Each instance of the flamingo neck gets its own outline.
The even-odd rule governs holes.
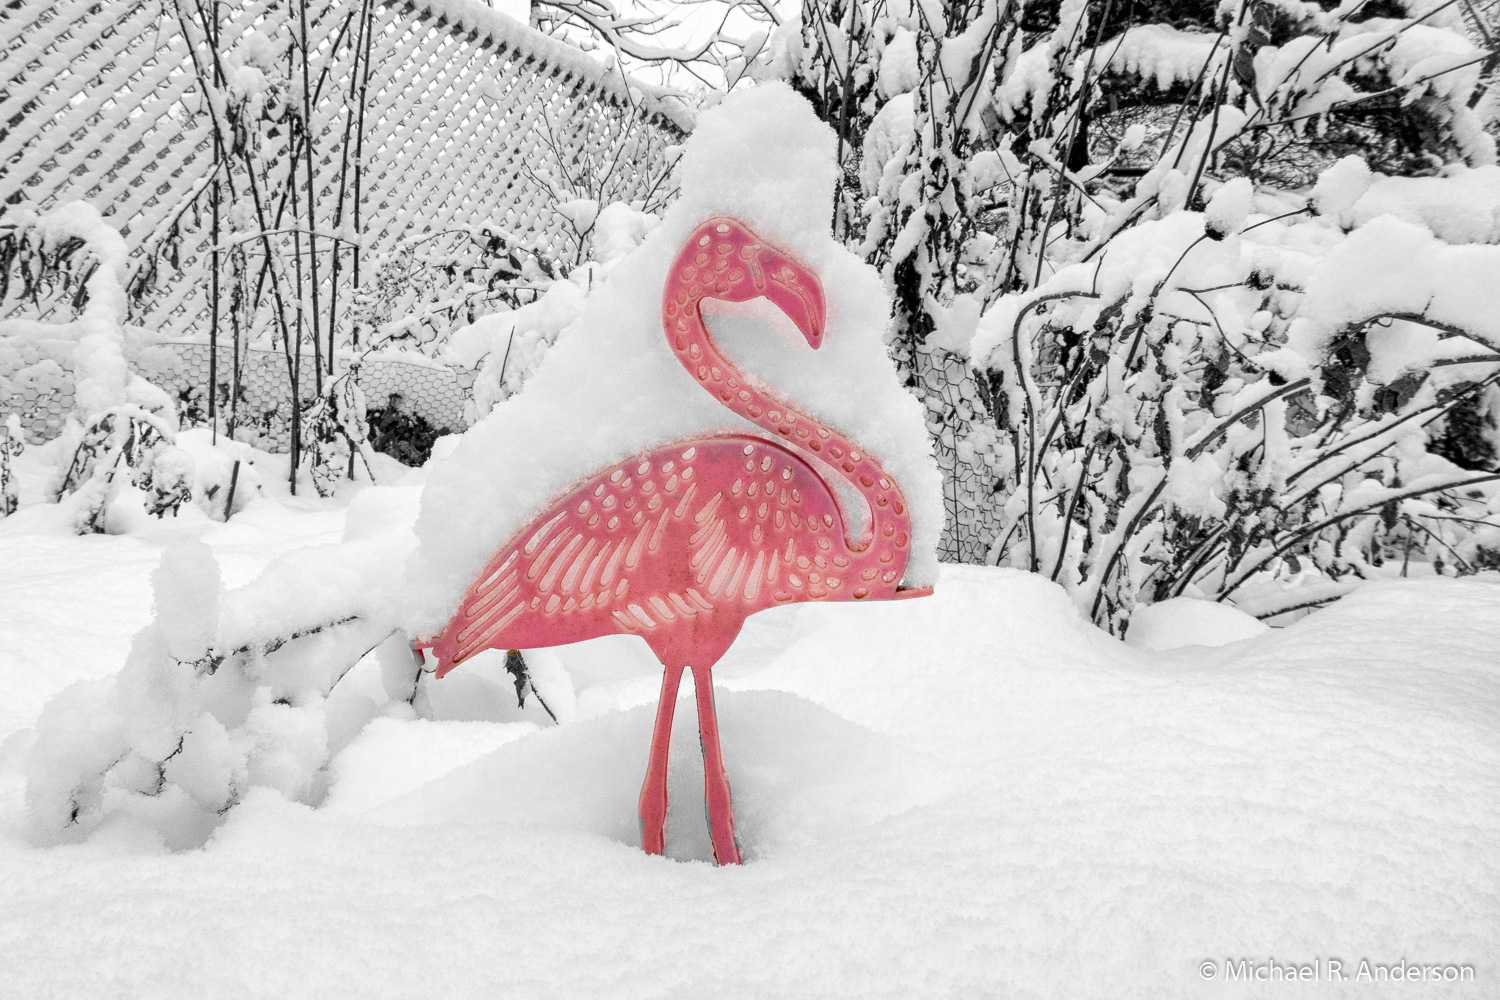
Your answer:
[[[721,352],[711,338],[701,315],[701,301],[685,283],[668,291],[665,315],[667,338],[677,357],[692,377],[722,405],[765,430],[770,437],[816,460],[813,467],[827,466],[835,470],[863,497],[871,517],[861,538],[847,535],[852,526],[846,524],[846,542],[853,553],[868,550],[874,540],[886,540],[885,546],[878,546],[888,563],[892,544],[903,550],[908,543],[909,519],[904,496],[896,483],[873,457],[840,433],[786,401],[748,381],[738,367]]]

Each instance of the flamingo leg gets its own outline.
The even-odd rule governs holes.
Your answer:
[[[649,762],[639,801],[639,809],[643,850],[648,854],[660,855],[664,849],[665,827],[668,803],[667,783],[668,755],[676,698],[684,668],[680,666],[666,666],[653,734]]]
[[[714,700],[711,667],[693,666],[693,672],[705,776],[705,796],[712,836],[715,859],[720,865],[741,863],[741,857],[735,837],[732,804],[728,777],[723,764]]]

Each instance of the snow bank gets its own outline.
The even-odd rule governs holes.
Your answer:
[[[1138,608],[1132,615],[1126,641],[1131,647],[1146,652],[1158,652],[1190,646],[1217,647],[1259,636],[1269,631],[1268,627],[1253,617],[1227,604],[1191,598],[1179,597]]]
[[[735,723],[723,730],[723,750],[731,764],[737,835],[751,861],[801,849],[945,797],[951,782],[933,772],[932,761],[804,699],[777,691],[743,691],[719,694],[718,711]],[[379,822],[406,825],[455,824],[507,824],[582,832],[639,848],[640,840],[637,800],[650,744],[655,705],[645,705],[512,741],[496,751],[370,813]],[[674,720],[668,824],[668,857],[712,862],[712,848],[703,818],[703,773],[692,702],[685,700]]]
[[[1200,995],[1200,963],[1232,957],[1469,965],[1474,980],[1442,986],[1443,996],[1485,998],[1499,973],[1493,928],[1500,925],[1500,746],[1494,734],[1500,618],[1494,583],[1437,580],[1373,586],[1294,625],[1221,650],[1181,650],[1160,658],[1133,650],[1085,624],[1056,585],[1018,572],[952,567],[933,599],[876,606],[804,606],[792,641],[766,664],[736,676],[718,704],[749,863],[736,870],[643,856],[634,846],[633,801],[646,744],[644,709],[559,728],[380,720],[335,761],[328,807],[311,810],[267,789],[253,791],[201,851],[167,855],[139,825],[117,822],[84,847],[28,848],[0,831],[6,981],[15,994],[382,997],[796,996],[882,998],[988,996],[1126,1000]],[[698,857],[703,825],[691,730],[676,734],[669,844],[678,857]],[[0,731],[0,819],[13,821],[15,803]],[[1321,981],[1312,989],[1331,998],[1369,995],[1364,983]],[[90,565],[81,541],[68,540],[74,572]],[[16,644],[29,655],[49,642],[39,630]]]

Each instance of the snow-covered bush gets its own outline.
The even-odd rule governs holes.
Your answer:
[[[317,492],[323,496],[332,495],[338,483],[353,478],[355,456],[359,457],[370,479],[374,479],[368,428],[366,420],[367,407],[357,379],[360,366],[355,362],[342,374],[328,381],[322,394],[305,413],[308,436],[307,456],[310,470]]]
[[[441,437],[452,433],[452,428],[435,426],[419,413],[411,411],[401,393],[389,393],[385,406],[371,406],[365,412],[371,447],[377,452],[389,455],[406,466],[420,467],[430,458],[436,441]]]
[[[430,353],[440,350],[455,330],[495,309],[517,308],[532,302],[568,269],[534,246],[531,238],[487,223],[474,223],[451,229],[405,236],[386,252],[370,255],[368,277],[355,293],[352,312],[355,322],[348,346],[354,350],[400,348]]]
[[[24,450],[25,443],[18,416],[11,414],[0,425],[0,518],[14,513],[18,505],[18,492],[11,461]]]
[[[7,235],[12,258],[6,263],[26,276],[26,294],[34,303],[48,286],[74,287],[72,302],[80,314],[72,323],[56,324],[48,337],[38,337],[36,329],[26,328],[27,339],[69,344],[68,361],[74,375],[74,408],[70,424],[77,445],[59,483],[59,498],[68,497],[76,529],[82,533],[107,531],[112,513],[127,520],[140,506],[157,517],[176,510],[191,497],[192,460],[173,445],[177,422],[174,407],[166,393],[131,371],[126,362],[124,323],[128,313],[126,245],[121,237],[90,204],[74,201],[40,216],[23,210]],[[22,377],[61,376],[61,368],[47,358],[21,371]]]
[[[589,294],[604,281],[616,262],[634,250],[657,223],[657,216],[618,202],[605,206],[591,222],[593,260],[550,283],[534,302],[489,314],[454,332],[443,346],[440,357],[452,364],[479,370],[468,405],[470,423],[483,418],[500,402],[518,392],[563,331],[580,317]]]
[[[325,712],[326,695],[346,669],[382,639],[356,618],[276,635],[277,623],[237,618],[247,607],[226,608],[219,568],[207,545],[188,539],[168,549],[153,577],[155,620],[136,636],[124,668],[113,678],[76,684],[49,703],[37,725],[38,738],[30,760],[28,803],[37,837],[47,841],[84,836],[106,819],[137,822],[157,831],[173,849],[202,844],[221,815],[254,786],[272,787],[292,800],[315,802],[323,792],[321,769],[331,751],[354,734]]]
[[[955,412],[939,421],[961,459],[990,479],[999,525],[987,558],[1051,575],[1100,623],[1121,629],[1134,605],[1183,593],[1241,600],[1269,577],[1321,578],[1293,599],[1252,602],[1261,612],[1323,598],[1378,572],[1469,572],[1492,565],[1495,540],[1489,488],[1486,461],[1495,356],[1491,297],[1498,181],[1488,45],[1453,7],[1306,6],[1262,1],[1163,4],[1143,11],[1091,0],[1020,6],[994,0],[942,5],[853,1],[803,4],[800,21],[774,35],[762,74],[789,78],[840,133],[847,195],[836,204],[836,227],[882,270],[895,299],[891,350],[918,376],[931,351],[967,354],[988,387],[988,414]]]
[[[1293,577],[1311,568],[1336,586],[1258,603],[1265,612],[1341,592],[1336,583],[1409,570],[1413,557],[1439,571],[1470,572],[1487,567],[1500,534],[1494,465],[1464,468],[1434,452],[1446,417],[1483,398],[1500,373],[1500,289],[1483,277],[1500,267],[1500,246],[1443,243],[1425,226],[1383,215],[1347,234],[1334,222],[1267,195],[1255,211],[1221,206],[1243,193],[1222,185],[1204,212],[1180,210],[1138,222],[1109,241],[1096,256],[1061,269],[1035,289],[1003,296],[986,312],[974,342],[974,360],[993,375],[1001,423],[1020,443],[1000,490],[1010,530],[996,545],[997,560],[1043,572],[1068,586],[1099,619],[1118,623],[1136,603],[1182,595],[1243,598],[1262,575]],[[1444,187],[1463,188],[1468,170],[1461,167],[1421,188],[1438,200]]]

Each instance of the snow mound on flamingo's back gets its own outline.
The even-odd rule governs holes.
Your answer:
[[[749,861],[797,851],[943,798],[952,788],[947,778],[937,777],[932,760],[802,697],[775,691],[719,692],[717,699],[722,741],[732,788],[737,835]],[[370,810],[365,817],[386,825],[503,823],[595,836],[640,847],[637,795],[646,766],[655,707],[640,707],[517,739],[425,786]],[[712,860],[712,851],[704,812],[703,777],[690,675],[675,713],[670,761],[666,855],[679,860]]]
[[[716,429],[761,432],[703,391],[674,358],[661,329],[660,302],[669,267],[691,231],[714,214],[733,215],[818,274],[827,296],[827,328],[821,349],[811,350],[786,317],[764,300],[732,306],[713,302],[704,312],[719,346],[751,375],[858,442],[893,474],[906,493],[913,523],[912,557],[905,576],[908,586],[932,583],[937,573],[936,544],[943,520],[940,475],[932,459],[921,406],[901,385],[883,342],[890,302],[877,272],[832,238],[828,224],[836,175],[834,135],[788,86],[769,84],[731,95],[701,119],[683,154],[681,195],[636,251],[616,264],[575,325],[562,333],[522,393],[502,403],[467,433],[450,457],[432,464],[416,530],[420,545],[408,570],[408,627],[430,633],[441,625],[489,556],[550,501],[588,474],[645,449]]]

